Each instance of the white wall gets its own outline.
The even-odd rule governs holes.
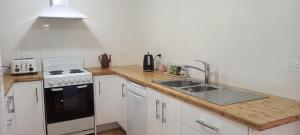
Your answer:
[[[300,73],[286,71],[289,62],[300,62],[300,0],[294,0],[91,0],[87,1],[81,0],[71,0],[72,5],[87,15],[89,19],[82,21],[56,20],[36,20],[35,14],[48,6],[49,0],[2,0],[0,7],[0,44],[3,52],[2,56],[4,65],[8,65],[10,60],[19,56],[24,52],[30,56],[39,59],[51,57],[74,56],[85,56],[86,66],[99,66],[97,56],[103,52],[113,53],[113,65],[134,64],[141,64],[143,55],[147,50],[154,53],[161,52],[165,63],[200,65],[192,60],[201,59],[210,62],[212,69],[212,80],[236,86],[300,100]],[[50,24],[50,31],[46,32],[42,30],[42,25],[46,23]]]
[[[87,1],[83,0],[71,0],[71,5],[86,14],[89,18],[85,20],[69,20],[47,19],[37,19],[36,16],[42,10],[49,6],[49,0],[28,0],[24,1],[16,0],[2,0],[0,7],[0,44],[3,51],[3,65],[9,65],[11,59],[15,58],[19,58],[23,55],[36,58],[40,61],[41,59],[55,57],[67,57],[80,56],[85,58],[85,67],[99,66],[98,57],[101,54],[105,52],[112,54],[113,60],[113,65],[131,64],[135,64],[136,58],[135,51],[132,51],[134,46],[130,32],[132,28],[131,23],[132,19],[131,0],[91,0]],[[41,27],[45,24],[50,24],[50,30],[46,31]]]
[[[212,68],[212,81],[217,81],[223,83],[273,94],[300,100],[300,73],[286,71],[288,62],[300,62],[300,0],[136,0],[136,4],[138,20],[138,31],[136,35],[139,44],[144,50],[156,53],[162,52],[165,63],[200,65],[192,60],[201,59],[209,62]]]

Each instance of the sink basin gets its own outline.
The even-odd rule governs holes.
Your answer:
[[[206,85],[199,85],[201,86],[196,86],[192,87],[182,88],[182,90],[185,90],[191,92],[203,92],[207,91],[218,90],[218,88],[212,86]]]
[[[175,88],[182,87],[187,87],[192,86],[199,85],[202,83],[197,81],[191,80],[170,80],[168,81],[164,81],[160,82],[160,84],[170,87],[177,87]]]
[[[258,95],[255,94],[250,92],[247,92],[239,90],[234,90],[216,86],[208,84],[204,84],[203,82],[194,80],[192,79],[180,79],[178,80],[156,80],[152,82],[154,82],[164,86],[169,87],[173,89],[192,96],[199,98],[218,105],[227,105],[244,102],[249,101],[257,100],[261,99],[266,98],[266,96]]]

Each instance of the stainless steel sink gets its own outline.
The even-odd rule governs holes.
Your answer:
[[[191,92],[203,92],[207,91],[218,90],[219,88],[213,86],[205,85],[198,85],[200,86],[196,86],[183,88],[181,89],[184,90]]]
[[[199,81],[193,80],[184,79],[182,80],[175,80],[159,81],[153,81],[158,83],[164,85],[168,87],[173,87],[177,88],[182,87],[186,87],[198,85],[203,84]]]
[[[257,95],[252,92],[240,90],[236,90],[225,88],[203,83],[203,82],[192,79],[181,79],[177,80],[158,80],[152,81],[159,84],[173,89],[192,96],[220,105],[228,105],[243,102],[257,100],[262,99],[267,97],[265,96]]]

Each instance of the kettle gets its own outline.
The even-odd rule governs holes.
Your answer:
[[[144,57],[143,66],[143,70],[146,72],[153,72],[154,70],[154,64],[153,55],[149,54],[149,51],[148,54],[147,53]]]
[[[104,68],[108,68],[109,66],[110,61],[111,63],[111,55],[108,56],[105,52],[104,54],[99,56],[99,60],[101,64],[101,67]]]

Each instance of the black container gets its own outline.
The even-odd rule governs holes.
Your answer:
[[[144,57],[143,66],[143,70],[146,72],[153,72],[154,70],[154,62],[153,55],[149,54],[149,51],[148,54],[147,53]]]

